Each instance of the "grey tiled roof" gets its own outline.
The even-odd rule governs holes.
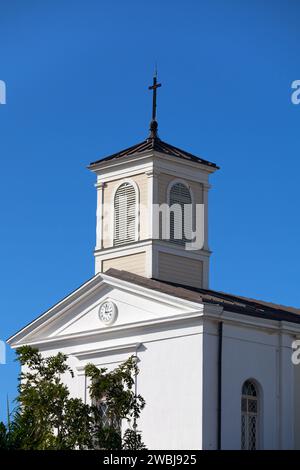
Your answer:
[[[212,304],[223,306],[225,310],[258,317],[280,321],[281,320],[297,323],[300,323],[300,309],[296,308],[249,298],[212,290],[196,288],[147,278],[124,271],[114,269],[110,269],[104,274],[147,288],[193,302]]]
[[[89,167],[91,169],[96,165],[102,162],[121,158],[129,156],[134,154],[143,153],[152,150],[159,152],[163,154],[187,160],[192,161],[217,169],[219,168],[216,164],[203,159],[192,154],[184,150],[178,148],[161,140],[157,137],[153,138],[149,138],[137,144],[113,154],[91,163]]]

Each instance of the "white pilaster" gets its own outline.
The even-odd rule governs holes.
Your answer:
[[[279,378],[279,418],[279,449],[285,450],[294,449],[294,377],[293,364],[291,359],[292,351],[291,345],[293,340],[289,334],[282,332],[279,335],[279,372],[278,370]]]
[[[155,221],[154,222],[154,217],[153,204],[158,204],[158,177],[159,173],[156,169],[152,169],[148,171],[147,170],[146,174],[148,178],[148,206],[149,216],[148,227],[149,225],[148,234],[148,238],[152,239],[153,237],[153,228]]]
[[[97,189],[97,202],[96,223],[96,250],[101,250],[103,247],[103,195],[105,183],[101,182],[99,182],[95,185]]]
[[[202,184],[203,190],[203,194],[204,214],[204,244],[203,249],[209,251],[208,236],[209,236],[208,229],[208,192],[211,186],[208,184],[204,183],[205,184]]]
[[[159,203],[159,199],[158,194],[159,189],[158,180],[159,173],[156,169],[152,169],[148,171],[146,173],[148,179],[148,237],[153,241],[154,228],[154,224],[159,222],[154,219],[154,214],[153,205]],[[149,258],[147,264],[147,271],[148,277],[153,277],[157,276],[157,268],[155,260],[153,256],[153,248],[148,250],[147,254]]]

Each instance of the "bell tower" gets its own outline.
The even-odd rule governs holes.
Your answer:
[[[89,169],[97,175],[97,220],[95,256],[95,272],[104,272],[111,268],[128,271],[145,277],[201,288],[208,288],[209,280],[209,264],[210,252],[208,242],[208,194],[210,187],[208,176],[219,168],[214,164],[165,142],[159,138],[156,111],[157,89],[161,86],[155,74],[152,85],[148,88],[153,91],[152,117],[149,136],[144,140],[130,147],[91,163]],[[196,245],[191,250],[191,245],[184,229],[187,221],[191,231],[197,217],[196,207],[200,207],[202,239],[201,247]],[[171,210],[168,214],[168,208],[174,208],[180,212]]]

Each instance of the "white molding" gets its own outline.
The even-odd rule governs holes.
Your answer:
[[[233,324],[236,326],[246,327],[257,330],[275,334],[284,331],[284,332],[292,335],[300,333],[300,324],[291,322],[266,318],[255,316],[245,313],[237,313],[226,310],[220,306],[221,310],[214,309],[217,306],[213,306],[204,302],[204,310],[203,314],[205,319],[210,319],[214,321],[222,321],[226,324]]]
[[[65,335],[62,335],[58,337],[42,337],[37,340],[27,341],[15,343],[11,343],[10,346],[14,349],[24,345],[28,345],[36,347],[50,347],[52,348],[59,347],[62,342],[65,347],[69,344],[75,344],[82,339],[86,342],[101,341],[102,337],[119,338],[121,333],[132,334],[133,331],[145,334],[152,333],[151,329],[157,328],[159,332],[162,326],[168,326],[168,330],[173,325],[182,324],[183,322],[185,327],[189,327],[189,323],[199,319],[200,321],[203,316],[201,309],[201,304],[198,304],[199,308],[198,310],[191,313],[176,314],[172,316],[168,316],[155,319],[144,320],[144,321],[109,327],[90,330],[84,332]]]
[[[65,347],[69,344],[75,344],[82,340],[88,342],[97,341],[101,341],[101,337],[119,339],[121,333],[128,335],[134,331],[145,334],[151,334],[154,326],[159,330],[164,325],[170,328],[175,325],[184,323],[184,327],[189,327],[190,322],[197,320],[211,320],[214,322],[224,321],[224,324],[238,326],[249,329],[253,329],[270,334],[278,334],[282,332],[282,327],[285,327],[285,333],[293,335],[300,334],[300,324],[291,323],[290,325],[285,325],[286,322],[279,321],[257,317],[245,314],[236,314],[232,312],[224,310],[224,308],[218,305],[206,304],[197,304],[198,310],[188,313],[177,314],[170,316],[146,320],[138,322],[87,331],[80,333],[64,335],[53,338],[41,338],[38,340],[26,341],[10,345],[13,349],[25,344],[27,345],[47,347],[58,347],[63,343]],[[192,302],[184,301],[188,304]]]
[[[214,322],[223,321],[228,324],[265,331],[272,334],[279,332],[296,336],[300,335],[300,324],[280,320],[268,319],[224,310],[223,306],[191,301],[142,286],[103,274],[93,278],[20,331],[7,340],[13,349],[25,344],[45,348],[49,346],[75,344],[80,340],[89,341],[99,341],[103,338],[120,338],[120,334],[131,334],[135,331],[139,334],[149,334],[154,331],[160,331],[162,327],[173,328],[182,323],[187,329],[192,322],[208,319]],[[43,337],[30,340],[29,334],[34,334],[69,311],[72,307],[77,306],[98,289],[104,288],[106,286],[114,287],[129,292],[160,304],[165,303],[183,311],[173,315],[153,319],[153,318],[122,325],[113,325],[83,332],[53,337]]]
[[[42,324],[42,328],[43,327],[55,319],[58,315],[62,315],[66,311],[74,306],[79,304],[85,300],[85,298],[92,294],[95,290],[99,288],[99,280],[102,280],[101,275],[98,273],[92,278],[71,293],[55,304],[27,325],[10,337],[8,338],[7,342],[10,346],[20,336],[24,338],[34,331],[38,329]]]
[[[184,166],[187,168],[189,167],[194,169],[198,169],[199,173],[201,172],[207,175],[214,173],[217,169],[217,168],[209,166],[203,163],[197,162],[196,162],[182,158],[176,157],[155,151],[154,150],[153,154],[164,162],[170,162],[171,164],[175,164],[179,165]]]
[[[148,238],[153,239],[154,216],[153,205],[158,203],[158,194],[159,190],[158,185],[158,180],[159,172],[153,167],[145,173],[148,179],[147,192],[148,190]]]
[[[73,307],[77,306],[98,289],[102,289],[106,286],[116,287],[134,294],[140,295],[147,299],[161,303],[165,303],[171,306],[178,308],[182,307],[186,312],[182,315],[187,315],[191,312],[198,311],[202,312],[203,306],[201,303],[188,301],[175,296],[163,293],[126,281],[101,273],[96,275],[92,279],[58,303],[45,312],[28,325],[7,340],[11,347],[15,348],[23,344],[37,344],[33,342],[24,341],[29,335],[37,332],[54,321],[58,317],[63,315]],[[116,326],[112,325],[98,330],[93,330],[93,334],[99,335],[99,334],[120,328],[128,327],[126,325],[120,326]],[[169,318],[171,322],[172,317],[167,317],[166,322]],[[39,340],[38,343],[43,342],[45,340]],[[166,321],[163,317],[161,321]],[[65,338],[62,334],[61,338]],[[89,333],[85,332],[84,335]]]
[[[152,250],[158,249],[166,253],[175,254],[179,256],[183,256],[196,259],[205,260],[209,259],[212,252],[205,250],[187,250],[182,246],[173,244],[167,240],[151,239],[141,240],[138,242],[132,242],[125,245],[121,245],[116,247],[112,247],[106,248],[102,250],[95,250],[94,255],[102,260],[109,259],[112,257],[119,257],[137,253],[144,252],[149,248],[154,249]]]
[[[135,351],[140,347],[142,343],[138,342],[133,342],[135,343],[128,343],[107,347],[94,349],[92,350],[86,350],[86,349],[79,351],[73,352],[68,354],[68,356],[74,356],[78,359],[84,359],[95,358],[101,356],[106,355],[113,352],[117,352],[122,351],[120,352],[129,351]]]
[[[128,162],[124,162],[124,168],[117,168],[111,171],[104,172],[102,170],[101,173],[97,175],[97,179],[99,179],[105,183],[118,181],[124,178],[130,178],[135,176],[144,175],[147,171],[151,171],[153,167],[153,161],[150,157],[146,163],[137,164],[133,165],[128,164]]]
[[[197,259],[203,261],[208,261],[211,254],[212,253],[204,250],[186,250],[184,246],[176,245],[171,242],[162,240],[154,240],[153,245],[154,249],[166,253],[187,258],[193,259]]]
[[[147,161],[141,163],[137,162],[131,162],[131,164],[127,161],[122,163],[122,166],[119,162],[118,166],[121,168],[117,168],[110,170],[110,168],[101,170],[101,173],[97,173],[97,180],[102,181],[105,183],[109,183],[122,180],[124,178],[131,178],[135,176],[144,175],[147,171],[151,171],[153,167],[153,158],[149,157]]]
[[[152,244],[152,240],[148,239],[146,240],[141,240],[133,242],[129,242],[128,244],[120,245],[113,247],[108,247],[101,250],[95,250],[94,253],[95,256],[103,257],[103,259],[109,258],[108,257],[112,254],[118,253],[116,257],[120,256],[124,256],[129,254],[134,251],[131,250],[136,250],[136,252],[145,251],[141,249],[147,247]],[[124,255],[121,253],[125,253]]]
[[[102,181],[96,181],[98,182],[94,185],[97,189],[97,198],[96,219],[96,249],[102,249],[103,247],[103,203],[104,199],[103,196],[103,192],[105,187],[105,183]]]
[[[94,168],[87,167],[93,172],[100,176],[106,178],[105,173],[111,171],[111,173],[121,172],[125,169],[135,164],[142,165],[144,162],[156,160],[159,164],[158,169],[169,168],[167,166],[168,162],[173,168],[177,166],[181,168],[179,173],[183,176],[182,171],[190,170],[190,174],[192,179],[199,182],[199,176],[205,177],[203,181],[207,180],[208,175],[213,173],[218,169],[201,163],[177,157],[167,155],[153,150],[149,150],[144,154],[137,153],[123,158],[106,161],[100,161]]]
[[[115,250],[111,249],[110,248],[108,252],[104,252],[98,251],[100,252],[95,253],[95,259],[100,261],[102,266],[103,261],[112,260],[118,258],[122,258],[126,256],[134,255],[139,254],[147,254],[147,252],[151,247],[151,243],[141,243],[143,244],[131,245],[133,244],[123,245],[123,250]]]
[[[143,154],[137,153],[118,159],[105,161],[101,161],[94,166],[95,167],[87,166],[90,170],[98,175],[101,175],[108,170],[110,170],[114,172],[123,170],[115,170],[116,167],[124,166],[128,166],[139,162],[143,162],[153,158],[153,150],[150,150]]]
[[[195,182],[206,183],[208,184],[208,179],[211,172],[207,172],[203,165],[197,163],[182,159],[177,158],[175,159],[169,156],[163,154],[159,154],[155,153],[154,157],[154,161],[155,167],[162,173],[167,173],[176,177],[180,176],[182,178],[190,180]]]

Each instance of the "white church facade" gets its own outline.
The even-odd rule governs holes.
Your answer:
[[[64,378],[73,396],[88,400],[88,385],[84,370],[86,364],[91,363],[113,369],[133,354],[137,357],[140,372],[137,378],[136,390],[147,401],[138,424],[147,449],[300,449],[300,367],[292,363],[292,344],[300,335],[300,310],[215,291],[209,289],[208,200],[209,177],[218,169],[216,165],[160,140],[154,113],[149,137],[141,143],[93,163],[89,167],[97,176],[97,223],[95,257],[95,276],[10,338],[8,342],[13,349],[25,344],[36,347],[47,356],[61,351],[68,355],[68,361],[75,373],[75,379]],[[158,238],[154,205],[203,204],[203,244],[199,249],[187,250],[183,240]]]

